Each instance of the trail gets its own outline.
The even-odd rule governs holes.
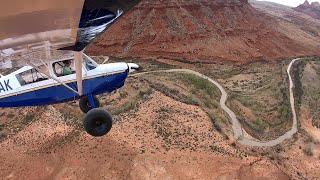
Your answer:
[[[295,103],[293,91],[293,81],[290,73],[292,66],[296,61],[300,60],[300,58],[296,59],[293,59],[290,63],[287,69],[287,73],[289,78],[290,102],[291,107],[293,116],[293,121],[292,128],[284,134],[276,139],[268,141],[260,141],[249,139],[244,136],[244,131],[245,131],[242,127],[234,112],[226,105],[226,100],[227,102],[228,95],[223,86],[216,81],[211,78],[200,73],[189,69],[178,69],[162,70],[146,72],[139,73],[131,75],[129,76],[139,76],[145,74],[155,73],[160,72],[180,72],[192,74],[202,78],[206,79],[216,86],[220,91],[221,92],[220,105],[223,110],[228,114],[230,118],[232,123],[232,127],[234,134],[234,138],[240,143],[244,145],[262,147],[270,147],[275,146],[279,144],[288,139],[291,139],[293,136],[297,131],[297,117],[295,107]]]

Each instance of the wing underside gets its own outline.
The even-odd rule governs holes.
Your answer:
[[[95,38],[104,31],[124,13],[131,9],[131,8],[142,0],[23,0],[2,0],[0,8],[0,60],[5,61],[14,61],[14,66],[22,66],[23,62],[20,57],[22,56],[31,61],[37,61],[40,59],[46,61],[52,58],[56,59],[58,56],[73,55],[73,53],[68,51],[81,51]]]

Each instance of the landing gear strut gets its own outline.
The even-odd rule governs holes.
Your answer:
[[[83,125],[86,132],[91,135],[97,137],[102,136],[106,134],[111,130],[112,126],[112,117],[110,113],[104,109],[98,108],[100,105],[98,98],[94,96],[90,95],[87,96],[80,100],[79,105],[82,112],[86,113],[86,114],[83,121]]]
[[[89,111],[94,108],[99,108],[100,106],[100,102],[98,98],[95,96],[89,95],[86,97],[84,97],[80,99],[79,104],[80,108],[83,113],[87,113]]]

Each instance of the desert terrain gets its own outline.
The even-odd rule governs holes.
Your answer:
[[[105,55],[111,56],[109,62],[136,62],[141,68],[135,75],[128,77],[124,87],[112,93],[99,95],[102,107],[112,113],[114,122],[112,130],[105,136],[98,138],[91,137],[83,129],[82,123],[83,115],[79,109],[78,101],[39,107],[13,108],[0,109],[0,179],[222,179],[316,179],[320,177],[320,110],[318,105],[320,98],[320,70],[319,45],[320,22],[316,19],[287,7],[271,3],[244,0],[216,1],[212,3],[201,1],[170,0],[165,2],[145,0],[117,22],[86,50],[100,63],[105,60]],[[297,121],[297,132],[291,137],[269,146],[256,144],[269,142],[283,136],[293,128],[294,120],[290,97],[290,82],[294,83],[293,91]],[[221,105],[221,89],[212,80],[221,86],[228,95],[225,104],[236,117],[240,124],[241,137],[235,137],[234,122],[230,115]],[[294,63],[288,74],[287,70],[291,60],[302,57]],[[242,143],[246,140],[258,143],[249,144]]]
[[[312,125],[312,116],[301,111],[301,119],[308,116],[304,121],[300,121],[299,131],[293,138],[273,147],[252,147],[243,145],[233,138],[233,134],[228,116],[221,108],[218,101],[221,95],[216,87],[204,79],[190,74],[176,72],[172,73],[163,73],[159,72],[139,76],[129,77],[125,87],[112,94],[100,96],[102,105],[114,115],[114,125],[112,130],[108,135],[101,138],[92,138],[83,131],[81,121],[82,115],[77,104],[72,102],[58,105],[30,108],[1,109],[1,126],[1,176],[5,179],[29,179],[33,177],[40,179],[209,179],[213,177],[217,179],[289,179],[314,178],[319,177],[319,141],[316,127]],[[162,69],[169,69],[190,68],[191,64],[162,59],[158,61],[152,60],[137,60],[146,72]],[[230,97],[228,103],[237,114],[244,114],[240,109],[247,109],[255,112],[251,104],[241,104],[239,100]],[[228,73],[222,73],[215,76],[226,88],[229,93],[240,93],[236,86],[230,86],[229,77],[222,77]],[[245,129],[254,138],[263,139],[263,132],[249,131],[251,119],[247,119],[248,123],[242,122]],[[200,65],[193,65],[199,71],[206,70],[214,73],[216,67],[211,68]],[[264,92],[276,99],[278,92],[265,91]],[[239,77],[243,76],[250,80],[252,78],[243,71],[239,71]],[[233,69],[233,65],[221,65],[226,70]],[[291,116],[287,115],[287,122],[283,126],[290,123]],[[269,140],[278,135],[270,133]],[[258,88],[253,82],[249,88]],[[269,65],[256,62],[260,67]],[[260,100],[251,96],[253,102]],[[263,103],[267,106],[275,106],[270,103]],[[254,124],[259,127],[265,124]],[[288,129],[283,128],[282,134]],[[236,76],[232,72],[230,77]],[[275,83],[270,81],[269,86]],[[310,61],[313,65],[318,63]],[[309,98],[307,93],[304,98]],[[279,110],[274,110],[276,115]]]

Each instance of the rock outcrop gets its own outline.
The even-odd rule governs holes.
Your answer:
[[[304,3],[295,8],[293,8],[294,10],[308,15],[316,19],[319,19],[320,21],[320,3],[318,2],[312,2],[311,4],[306,0]]]
[[[87,48],[88,53],[94,55],[107,55],[121,57],[133,57],[154,58],[161,57],[185,59],[207,62],[227,60],[235,61],[243,63],[253,60],[269,60],[284,57],[319,54],[320,38],[310,45],[288,37],[286,33],[281,32],[276,29],[278,21],[274,18],[266,15],[258,11],[249,4],[247,0],[170,0],[166,1],[160,0],[144,0],[131,11],[126,14]]]
[[[309,4],[308,0],[307,0],[301,5],[303,6],[307,6],[305,7],[310,6],[310,2]]]

